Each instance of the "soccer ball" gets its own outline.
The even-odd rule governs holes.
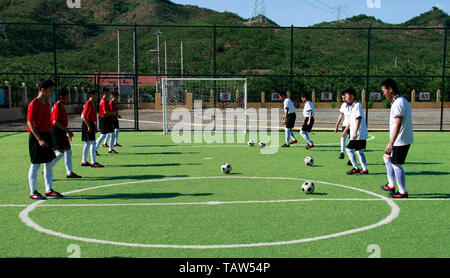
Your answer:
[[[232,169],[231,165],[228,163],[224,163],[221,167],[221,171],[226,174],[230,173]]]
[[[310,194],[314,192],[315,186],[314,188],[314,183],[310,181],[305,181],[302,186],[302,192],[306,194]]]
[[[259,148],[264,148],[265,147],[265,143],[263,142],[261,142],[258,144]]]
[[[249,140],[248,142],[248,146],[252,147],[253,145],[254,147],[254,141],[253,140]]]
[[[307,156],[304,160],[304,163],[309,166],[312,166],[314,164],[314,160],[311,156]]]

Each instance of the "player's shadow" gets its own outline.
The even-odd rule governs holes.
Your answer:
[[[408,194],[408,198],[413,199],[422,199],[420,198],[429,199],[450,199],[450,194],[446,193],[425,193],[421,194]]]
[[[176,175],[172,176],[156,175],[121,175],[123,176],[118,176],[98,177],[83,177],[82,180],[101,180],[106,181],[113,180],[111,181],[118,180],[149,180],[153,179],[174,178],[178,178],[189,177],[186,175]]]
[[[159,152],[149,153],[139,152],[137,153],[127,153],[130,155],[170,155],[193,154],[198,154],[198,152]]]
[[[206,193],[184,194],[176,192],[168,192],[166,193],[122,193],[102,195],[86,195],[66,196],[63,198],[68,199],[73,199],[94,200],[117,199],[126,200],[159,199],[164,199],[180,197],[184,196],[197,197],[204,197],[214,195],[213,193]]]
[[[115,165],[108,165],[108,168],[115,168],[122,167],[126,168],[137,167],[165,167],[172,166],[191,165],[200,165],[202,164],[194,163],[187,163],[183,164],[179,163],[163,163],[159,164],[133,164]]]
[[[439,176],[450,175],[450,172],[446,172],[432,171],[424,171],[410,172],[406,171],[406,175],[424,175]]]
[[[442,164],[444,163],[432,162],[405,162],[405,165],[437,165]],[[366,165],[385,165],[385,163],[369,163]]]

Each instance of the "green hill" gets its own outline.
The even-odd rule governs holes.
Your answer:
[[[174,25],[178,27],[138,27],[138,63],[140,73],[156,74],[156,54],[150,51],[156,48],[156,30],[161,31],[162,71],[164,73],[164,55],[163,42],[168,41],[169,74],[180,74],[180,55],[179,42],[184,41],[184,75],[211,75],[213,71],[213,25],[226,26],[262,26],[274,28],[217,28],[216,45],[217,73],[231,75],[242,74],[244,70],[264,69],[274,74],[288,74],[290,70],[290,29],[281,27],[268,18],[267,23],[250,22],[230,12],[222,13],[194,6],[178,5],[166,0],[82,0],[82,9],[69,9],[63,0],[1,0],[0,5],[0,15],[4,22],[27,22],[42,23],[48,25],[5,25],[8,41],[0,40],[0,56],[1,72],[53,72],[53,51],[52,22],[77,23],[85,26],[57,25],[55,41],[59,73],[74,73],[113,72],[117,71],[117,26],[97,26],[88,24],[143,24]],[[304,29],[294,29],[294,74],[351,75],[362,75],[366,74],[367,48],[367,29],[320,30]],[[442,73],[443,30],[372,30],[371,43],[371,73],[382,75],[438,75]],[[433,9],[402,24],[393,25],[365,15],[359,15],[337,22],[323,22],[312,27],[385,27],[442,26],[449,22],[449,16],[440,9]],[[293,83],[297,90],[315,88],[321,90],[339,90],[351,83],[360,88],[365,88],[365,78],[332,78],[322,79],[297,77]],[[133,26],[121,28],[122,71],[133,71]],[[289,78],[252,78],[250,85],[258,89],[277,90],[287,85]],[[425,87],[434,89],[439,87],[440,79],[404,79],[402,87],[419,89]],[[12,83],[33,82],[36,76],[0,76],[9,79]],[[179,26],[206,26],[201,28],[179,27]],[[397,56],[399,65],[394,68],[394,60]],[[372,82],[375,91],[379,82]]]

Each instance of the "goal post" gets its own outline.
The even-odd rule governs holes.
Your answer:
[[[247,133],[247,78],[164,78],[162,81],[162,103],[163,133],[167,134],[178,122],[172,118],[172,112],[177,111],[189,111],[192,130],[202,130],[202,127],[213,129],[214,131],[221,130],[232,130]],[[233,125],[230,123],[229,115],[233,113]]]

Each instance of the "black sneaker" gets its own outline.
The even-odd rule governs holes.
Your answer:
[[[342,152],[341,152],[338,158],[340,159],[344,159],[345,158],[345,154]]]
[[[394,193],[393,193],[389,196],[392,198],[398,199],[401,198],[408,198],[408,193],[406,192],[403,194],[402,194],[398,192]]]
[[[39,192],[36,191],[32,194],[30,194],[30,198],[34,200],[47,200],[47,198],[41,195]]]
[[[359,169],[357,169],[353,168],[353,169],[345,173],[348,175],[359,174],[361,170]]]
[[[48,197],[57,198],[61,198],[65,196],[63,195],[62,194],[57,192],[52,189],[50,192],[45,192],[45,195]]]
[[[393,187],[389,187],[389,184],[385,184],[387,185],[381,186],[381,188],[383,191],[387,191],[393,193],[395,192],[395,186]]]

